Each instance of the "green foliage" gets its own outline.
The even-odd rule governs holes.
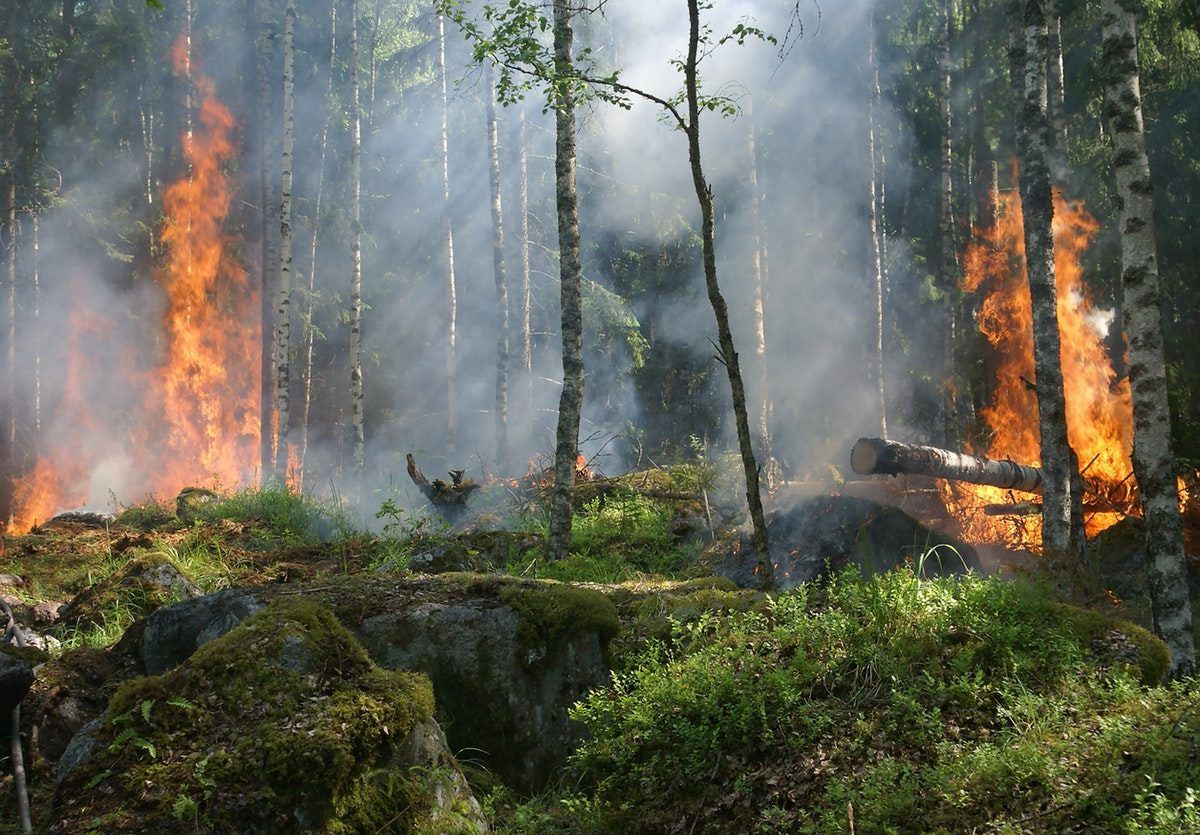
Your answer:
[[[269,486],[242,490],[228,496],[196,507],[193,513],[195,519],[200,522],[214,523],[224,520],[254,523],[262,537],[276,541],[313,544],[351,535],[355,529],[350,511],[338,502],[331,500],[321,500],[294,492],[284,487]]]
[[[678,628],[670,640],[651,643],[606,691],[595,692],[573,712],[590,732],[575,761],[588,779],[586,795],[603,816],[603,830],[658,831],[681,819],[710,820],[736,831],[827,832],[844,828],[847,804],[853,804],[860,831],[966,831],[983,826],[1016,832],[1034,822],[1045,831],[1065,831],[1082,824],[1103,831],[1169,826],[1194,820],[1192,793],[1200,772],[1190,752],[1200,740],[1200,703],[1188,685],[1146,686],[1139,682],[1155,661],[1097,650],[1092,639],[1102,625],[1104,634],[1127,634],[1136,627],[1067,609],[1038,587],[978,578],[921,581],[906,571],[864,580],[846,573],[825,589],[784,593],[771,608],[738,615],[703,615]],[[1152,638],[1137,651],[1155,656],[1161,649]]]

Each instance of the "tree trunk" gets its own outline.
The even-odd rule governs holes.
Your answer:
[[[1058,0],[1046,0],[1049,46],[1047,67],[1048,71],[1048,104],[1053,127],[1050,161],[1052,182],[1060,188],[1066,185],[1068,173],[1067,157],[1068,141],[1065,107],[1065,97],[1063,51],[1061,36],[1061,21],[1058,8]]]
[[[940,183],[939,192],[939,229],[940,247],[939,278],[946,302],[946,321],[944,335],[942,385],[944,409],[944,438],[948,444],[955,440],[959,433],[957,406],[957,378],[958,274],[953,216],[952,67],[951,39],[955,0],[941,0],[939,8],[940,44],[939,73],[939,121],[940,125],[939,164]]]
[[[519,217],[518,225],[520,241],[521,283],[521,357],[525,378],[524,385],[525,419],[531,422],[533,418],[533,377],[532,366],[531,279],[527,145],[526,112],[522,107],[519,117],[518,137]]]
[[[748,125],[748,154],[747,165],[750,196],[751,230],[751,272],[753,283],[753,321],[755,336],[755,362],[757,374],[757,431],[759,446],[759,454],[768,467],[772,457],[769,419],[770,415],[770,394],[765,322],[765,282],[763,258],[764,238],[761,214],[761,195],[758,176],[758,150],[752,98],[747,95]]]
[[[1019,464],[1009,460],[993,460],[929,446],[898,443],[880,438],[860,438],[851,451],[851,465],[854,472],[861,475],[879,474],[890,475],[909,474],[948,479],[1031,493],[1042,493],[1043,474],[1040,469]]]
[[[31,276],[33,296],[32,326],[33,376],[34,391],[33,414],[33,423],[35,446],[33,458],[36,460],[37,453],[40,448],[42,423],[42,394],[41,353],[42,349],[40,327],[42,293],[40,271],[40,227],[39,210],[35,210],[31,216],[32,271]]]
[[[444,15],[438,14],[437,74],[440,96],[440,161],[443,187],[441,213],[442,222],[444,279],[446,290],[447,312],[446,335],[446,422],[445,447],[448,457],[455,452],[457,427],[456,412],[456,353],[457,303],[453,227],[451,217],[448,142],[448,109],[445,49]]]
[[[17,153],[16,137],[19,71],[14,49],[17,42],[16,18],[19,10],[16,4],[9,4],[6,16],[6,35],[10,48],[4,61],[3,86],[3,125],[2,148],[4,168],[6,172],[3,182],[4,201],[0,245],[3,251],[5,291],[5,348],[3,442],[4,456],[2,462],[6,478],[10,480],[5,487],[5,505],[2,509],[4,519],[11,512],[11,480],[15,477],[17,464],[15,379],[16,367],[16,292],[17,274],[16,265],[17,203],[16,199]]]
[[[974,77],[972,111],[972,151],[974,196],[974,228],[990,228],[995,222],[995,193],[992,186],[995,164],[986,135],[986,114],[988,65],[984,48],[985,44],[984,21],[981,15],[980,0],[972,0],[972,68]]]
[[[315,329],[316,283],[318,244],[324,196],[329,131],[333,108],[333,86],[337,49],[337,0],[330,0],[330,46],[328,72],[325,96],[325,115],[322,132],[318,182],[312,217],[312,234],[310,250],[308,278],[308,296],[305,314],[304,343],[305,362],[304,373],[304,385],[298,459],[298,491],[303,488],[309,433],[309,419],[311,407]]]
[[[361,123],[357,41],[358,19],[358,0],[350,0],[350,38],[349,61],[351,96],[351,182],[352,198],[351,221],[351,271],[349,337],[350,361],[350,390],[352,421],[353,482],[355,499],[361,498],[361,484],[365,462],[364,391],[362,364],[361,327],[363,310],[362,293],[362,259],[361,254],[362,236],[361,213]]]
[[[746,483],[746,495],[753,528],[753,542],[757,556],[755,571],[762,586],[767,589],[774,584],[773,567],[769,552],[767,531],[761,497],[758,469],[752,444],[743,378],[729,323],[727,306],[717,280],[715,244],[715,222],[712,190],[703,173],[700,149],[700,114],[697,69],[700,33],[699,0],[688,0],[689,24],[689,44],[684,68],[688,115],[687,134],[692,178],[701,213],[704,274],[709,300],[716,319],[721,356],[730,383],[738,440]]]
[[[874,328],[872,338],[872,370],[874,377],[879,432],[883,438],[888,436],[886,409],[886,390],[884,356],[884,296],[883,263],[878,202],[878,192],[879,170],[877,164],[876,133],[876,118],[881,96],[879,80],[875,20],[875,7],[873,3],[870,15],[868,64],[871,76],[871,90],[868,101],[868,128],[870,221],[872,276],[872,286],[874,298]]]
[[[580,244],[578,205],[576,185],[575,96],[569,85],[562,85],[555,89],[556,148],[555,163],[556,199],[560,263],[560,292],[563,377],[557,424],[554,469],[546,558],[557,561],[567,555],[570,543],[572,520],[571,498],[575,482],[579,427],[584,393]],[[553,0],[555,66],[556,75],[566,75],[573,67],[573,33],[569,0]]]
[[[279,282],[275,337],[277,440],[274,471],[281,484],[286,484],[289,451],[291,322],[290,317],[292,274],[293,270],[292,200],[294,133],[294,79],[293,74],[294,52],[295,0],[287,0],[285,9],[283,55],[283,109],[280,204],[280,239]]]
[[[1033,313],[1033,337],[1042,467],[1044,474],[1042,547],[1047,554],[1070,554],[1079,552],[1072,523],[1072,455],[1068,444],[1056,296],[1052,222],[1053,212],[1048,157],[1050,125],[1047,111],[1046,66],[1047,33],[1044,0],[1013,0],[1010,5],[1015,25],[1021,27],[1021,78],[1013,79],[1023,100],[1018,132],[1018,147],[1026,261]]]
[[[272,196],[272,173],[269,130],[270,118],[270,41],[269,0],[258,0],[259,38],[256,72],[258,82],[261,234],[262,238],[260,287],[261,305],[260,453],[260,473],[263,481],[273,472],[275,443],[273,402],[274,398],[273,353],[273,286],[272,277],[275,267],[272,227],[275,219]]]
[[[510,342],[509,335],[509,310],[501,188],[500,157],[495,101],[495,90],[492,66],[488,62],[485,66],[487,136],[489,155],[489,169],[491,196],[492,242],[493,266],[498,308],[494,427],[497,470],[502,474],[508,471],[508,387]]]
[[[1116,150],[1115,165],[1122,246],[1124,326],[1127,340],[1134,421],[1133,462],[1145,518],[1145,549],[1154,628],[1170,649],[1172,677],[1190,676],[1196,666],[1182,527],[1176,478],[1177,466],[1172,447],[1162,330],[1152,182],[1146,150],[1140,92],[1135,5],[1131,0],[1105,0],[1103,7],[1103,57],[1107,76],[1106,109]]]

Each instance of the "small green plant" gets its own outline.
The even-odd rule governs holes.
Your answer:
[[[277,485],[242,490],[214,501],[198,505],[191,512],[197,522],[215,523],[224,520],[254,523],[263,539],[305,544],[327,542],[352,535],[357,531],[350,510],[334,500],[320,500]]]

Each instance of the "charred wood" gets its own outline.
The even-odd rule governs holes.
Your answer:
[[[1040,469],[1019,464],[1009,460],[993,460],[929,446],[899,443],[878,438],[860,438],[851,451],[851,466],[855,473],[862,475],[876,474],[897,475],[904,474],[921,475],[992,486],[1030,493],[1041,493],[1043,475]]]

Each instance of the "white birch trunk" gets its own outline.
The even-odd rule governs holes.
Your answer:
[[[1081,543],[1076,541],[1072,518],[1073,457],[1068,444],[1058,322],[1052,225],[1053,209],[1048,158],[1050,127],[1047,105],[1046,71],[1047,35],[1044,0],[1014,0],[1015,25],[1021,27],[1022,77],[1014,81],[1019,85],[1022,110],[1018,131],[1020,182],[1027,270],[1032,302],[1035,370],[1044,490],[1042,535],[1044,552],[1049,555],[1078,553]]]
[[[485,66],[486,100],[486,128],[489,156],[489,175],[491,194],[492,244],[494,277],[497,294],[497,341],[494,426],[497,470],[502,474],[508,471],[508,387],[510,342],[509,329],[509,305],[505,257],[505,248],[501,188],[500,157],[493,71],[490,62]]]
[[[349,61],[351,96],[351,181],[352,201],[351,222],[352,228],[349,338],[350,360],[350,391],[352,422],[352,439],[354,495],[360,499],[361,481],[365,463],[364,390],[362,363],[361,328],[363,310],[362,293],[362,259],[361,255],[362,237],[361,214],[361,124],[357,37],[358,23],[358,0],[350,0],[350,38]]]
[[[293,74],[294,52],[295,0],[287,0],[285,9],[283,55],[283,124],[281,161],[280,236],[279,282],[275,333],[277,442],[274,471],[281,484],[286,483],[289,449],[291,324],[290,320],[291,288],[293,268],[292,199],[294,137],[294,79]]]
[[[1136,5],[1130,0],[1105,0],[1103,7],[1103,52],[1107,76],[1106,110],[1116,151],[1117,204],[1121,231],[1123,308],[1134,416],[1133,462],[1144,513],[1146,565],[1154,628],[1170,649],[1172,677],[1191,675],[1196,663],[1183,537],[1171,431],[1161,319],[1152,182],[1145,144],[1138,63]]]
[[[869,62],[871,90],[868,100],[868,128],[870,221],[872,274],[872,286],[874,298],[874,325],[872,351],[872,370],[874,375],[876,404],[880,437],[888,438],[884,352],[884,281],[879,209],[879,186],[880,172],[878,164],[876,129],[877,112],[880,105],[880,93],[876,39],[875,8],[873,3],[870,16]]]
[[[445,347],[446,381],[446,422],[445,445],[447,456],[455,454],[457,438],[456,374],[457,362],[457,293],[454,258],[454,238],[450,202],[448,106],[445,55],[445,37],[444,16],[438,14],[437,74],[440,97],[440,160],[442,179],[442,198],[441,213],[442,225],[444,281],[446,293],[446,343]]]

